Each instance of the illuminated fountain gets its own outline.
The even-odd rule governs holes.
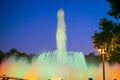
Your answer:
[[[8,59],[3,61],[3,62],[0,66],[0,76],[5,74],[5,75],[14,77],[23,78],[30,80],[62,80],[60,79],[67,80],[88,80],[89,76],[90,77],[94,78],[94,80],[102,80],[102,69],[101,65],[99,66],[90,66],[86,65],[85,59],[84,58],[84,54],[83,56],[82,52],[74,52],[70,51],[68,52],[66,48],[66,39],[67,41],[66,32],[66,27],[64,19],[64,12],[61,8],[58,12],[57,16],[58,18],[57,31],[56,35],[57,49],[54,51],[52,51],[42,52],[37,59],[33,59],[32,63],[30,64],[24,59],[20,59],[19,61],[15,61],[14,57],[12,57]],[[119,66],[120,68],[120,64],[116,64],[113,66],[112,67],[107,64],[106,62],[106,76],[107,80],[113,80],[114,76],[115,77],[118,79],[120,79],[120,73],[117,72],[120,72]]]
[[[68,76],[72,73],[68,71],[73,71],[73,73],[76,68],[76,70],[80,68],[85,70],[86,69],[87,69],[83,54],[80,52],[68,52],[66,49],[66,39],[67,41],[66,32],[66,27],[64,19],[64,13],[62,9],[61,8],[58,12],[57,17],[58,15],[58,21],[57,30],[56,37],[57,47],[56,51],[50,52],[50,51],[42,53],[38,58],[37,61],[37,66],[39,63],[40,67],[40,78],[43,79],[44,79],[45,76],[47,76],[47,77],[52,79],[53,77],[58,76],[61,78],[66,79],[66,76]]]

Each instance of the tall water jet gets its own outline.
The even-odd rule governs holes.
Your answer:
[[[57,44],[57,50],[60,51],[66,51],[66,27],[64,19],[64,11],[61,9],[60,9],[57,14],[58,21],[57,28],[56,36]]]
[[[66,27],[64,19],[64,13],[63,9],[60,9],[57,14],[58,21],[57,24],[57,29],[56,36],[56,40],[57,46],[56,44],[57,48],[57,56],[58,60],[62,60],[61,59],[63,60],[65,56],[66,52],[66,39],[67,41],[66,34]]]

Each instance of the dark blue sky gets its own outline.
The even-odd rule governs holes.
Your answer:
[[[105,17],[109,17],[106,13],[109,9],[109,4],[104,0],[0,0],[0,50],[2,50],[5,52],[9,51],[12,48],[16,48],[17,50],[21,52],[32,53],[37,53],[44,50],[51,50],[51,51],[56,49],[56,37],[57,17],[57,12],[61,7],[64,11],[65,15],[65,19],[67,31],[67,49],[70,51],[81,51],[86,54],[90,53],[90,52],[94,51],[93,48],[91,36],[92,36],[97,29],[98,32],[98,23],[101,18]]]

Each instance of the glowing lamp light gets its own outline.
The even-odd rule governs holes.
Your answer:
[[[105,54],[105,53],[104,49],[98,49],[98,53],[101,54]]]
[[[98,48],[98,52],[100,55],[102,50],[100,48],[99,50]]]

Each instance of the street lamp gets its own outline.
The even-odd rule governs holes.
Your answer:
[[[105,53],[104,49],[98,49],[98,53],[102,55],[102,59],[103,69],[103,80],[105,80],[105,66],[104,59]]]

